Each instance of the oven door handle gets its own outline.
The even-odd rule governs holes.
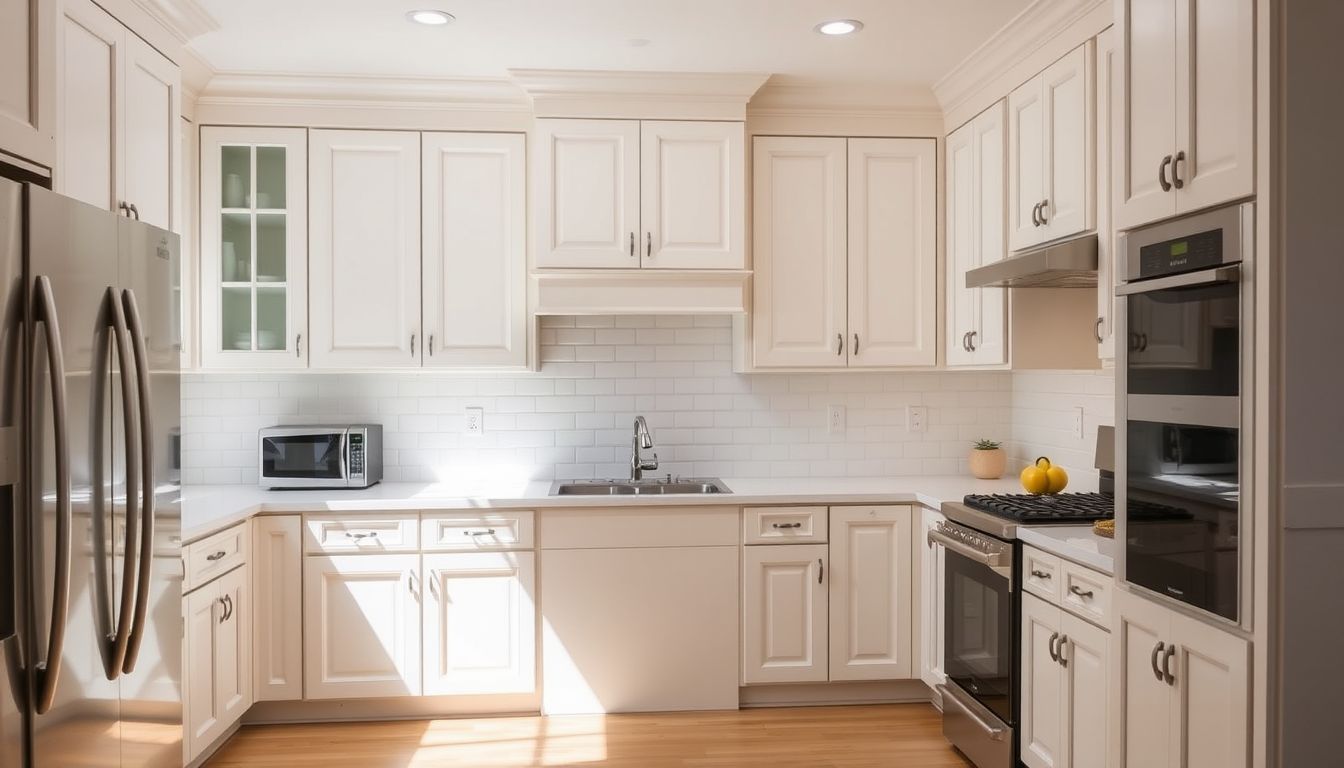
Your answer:
[[[1116,296],[1125,296],[1165,290],[1196,287],[1236,282],[1240,279],[1240,265],[1232,264],[1194,272],[1128,283],[1117,287]]]
[[[950,701],[967,717],[979,726],[988,738],[994,741],[1003,741],[1007,734],[1007,729],[990,723],[978,710],[982,708],[972,699],[952,685],[941,684],[937,686],[941,694],[941,700],[946,703]]]
[[[975,548],[936,529],[930,529],[927,534],[927,540],[929,544],[941,544],[949,550],[988,567],[991,571],[1011,581],[1012,573],[1012,558],[1011,553],[988,553]]]

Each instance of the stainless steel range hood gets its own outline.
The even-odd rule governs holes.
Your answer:
[[[1016,253],[1001,261],[971,270],[966,273],[966,288],[984,287],[1095,287],[1097,283],[1098,255],[1098,241],[1095,232],[1083,236]]]

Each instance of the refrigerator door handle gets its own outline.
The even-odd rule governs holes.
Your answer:
[[[53,702],[59,677],[68,616],[71,557],[71,491],[70,462],[66,408],[66,388],[60,330],[50,280],[45,274],[36,278],[33,300],[35,323],[42,324],[50,379],[54,433],[57,515],[54,582],[52,594],[51,620],[45,661],[38,663],[35,669],[35,713],[41,715],[49,711]]]
[[[143,638],[148,608],[153,559],[155,522],[155,489],[153,439],[153,414],[149,378],[149,366],[145,337],[134,292],[127,288],[122,294],[136,369],[140,440],[139,469],[141,473],[141,539],[135,608],[129,644],[122,670],[128,674],[133,672]]]

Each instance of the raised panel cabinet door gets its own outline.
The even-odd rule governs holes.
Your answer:
[[[978,327],[980,308],[979,298],[981,290],[965,288],[965,273],[978,264],[975,176],[976,137],[974,121],[956,130],[947,137],[945,145],[946,203],[945,209],[946,327],[947,331],[945,361],[948,366],[973,364],[974,358],[967,342],[969,333]]]
[[[423,694],[428,695],[529,693],[536,689],[536,649],[535,554],[531,552],[424,554],[423,571],[428,590],[424,602]]]
[[[295,700],[303,698],[302,551],[302,529],[300,515],[258,516],[252,521],[253,544],[249,565],[253,581],[253,637],[254,697],[256,701]]]
[[[1021,690],[1021,758],[1023,763],[1031,768],[1059,768],[1067,766],[1064,729],[1064,668],[1057,660],[1057,642],[1062,633],[1060,609],[1028,593],[1022,597],[1021,644],[1022,685]]]
[[[1119,300],[1114,293],[1122,256],[1116,250],[1117,240],[1114,222],[1114,196],[1113,173],[1118,172],[1118,148],[1112,128],[1114,115],[1120,108],[1117,86],[1119,60],[1115,29],[1108,29],[1096,38],[1096,144],[1096,227],[1098,240],[1097,319],[1095,328],[1099,360],[1115,359],[1115,325]]]
[[[1172,640],[1177,646],[1168,669],[1175,679],[1173,684],[1178,732],[1173,733],[1171,741],[1171,765],[1193,768],[1244,768],[1249,765],[1250,699],[1250,647],[1248,641],[1195,619],[1174,615]]]
[[[542,119],[536,120],[535,206],[537,219],[535,266],[541,268],[637,268],[640,264],[640,122],[632,120],[596,120]]]
[[[740,269],[745,266],[745,124],[735,122],[671,121],[642,121],[640,142],[641,228],[637,245],[643,268]]]
[[[1066,662],[1064,669],[1063,724],[1065,765],[1071,768],[1108,768],[1110,753],[1110,636],[1108,632],[1065,611],[1061,611],[1061,651]]]
[[[1008,238],[1009,250],[1016,251],[1036,245],[1045,239],[1046,233],[1038,215],[1040,204],[1046,199],[1046,127],[1047,119],[1043,75],[1038,75],[1010,93],[1007,100],[1008,132]]]
[[[974,212],[974,250],[977,266],[993,263],[1007,257],[1005,202],[1005,152],[1007,131],[1006,102],[1001,101],[977,117],[972,124],[975,145],[973,178]],[[984,366],[1001,365],[1008,363],[1007,320],[1007,291],[997,288],[975,288],[970,290],[978,307],[976,325],[968,339],[973,364]]]
[[[944,618],[945,582],[944,574],[945,552],[942,546],[928,541],[928,532],[945,519],[939,512],[924,507],[921,511],[921,526],[913,543],[920,565],[920,594],[921,678],[931,689],[946,682],[944,667],[944,652],[945,622]]]
[[[1119,661],[1118,681],[1111,696],[1115,725],[1119,729],[1120,763],[1121,768],[1161,768],[1178,764],[1171,762],[1171,741],[1177,728],[1171,688],[1160,676],[1161,659],[1171,638],[1171,615],[1167,610],[1119,588],[1116,593],[1116,609],[1112,635],[1112,649]]]
[[[123,131],[124,163],[124,196],[128,203],[133,204],[140,220],[171,231],[181,231],[181,150],[179,134],[181,109],[181,76],[178,66],[129,31],[125,37]]]
[[[425,346],[422,358],[426,367],[523,367],[527,363],[526,248],[526,200],[525,137],[521,134],[424,133],[422,137],[422,262]]]
[[[421,599],[420,556],[416,554],[379,555],[306,556],[304,567],[304,644],[305,698],[317,699],[420,695],[421,686]]]
[[[826,580],[828,573],[828,546],[824,544],[806,545],[754,546],[743,547],[743,679],[744,683],[814,682],[828,680],[828,604]]]
[[[1117,5],[1114,33],[1121,52],[1117,74],[1117,104],[1112,124],[1118,148],[1113,181],[1116,230],[1124,230],[1172,216],[1176,211],[1176,197],[1171,186],[1171,163],[1176,152],[1177,58],[1174,33],[1178,0],[1122,0]]]
[[[124,60],[127,31],[123,26],[90,0],[68,0],[59,4],[57,72],[58,90],[56,164],[53,182],[55,191],[94,206],[117,212],[123,201],[123,122]]]
[[[757,137],[753,143],[753,290],[752,336],[755,365],[762,367],[846,367],[847,295],[847,185],[846,140],[842,138],[792,137]]]
[[[1177,0],[1175,21],[1176,101],[1175,150],[1185,154],[1173,167],[1177,212],[1186,213],[1254,194],[1254,100],[1255,68],[1254,27],[1255,3],[1251,0]]]
[[[49,167],[56,166],[56,71],[57,46],[53,44],[57,34],[56,3],[49,0],[8,0],[0,4],[0,151]]]
[[[1045,122],[1044,187],[1040,212],[1042,241],[1054,240],[1091,229],[1095,221],[1095,155],[1094,50],[1090,40],[1048,67],[1041,75],[1043,91]]]
[[[911,558],[912,509],[907,505],[864,507],[832,507],[830,516],[829,639],[829,679],[833,681],[905,679],[912,678],[912,630],[913,564]]]
[[[251,602],[248,580],[248,568],[244,565],[221,577],[214,586],[223,604],[224,613],[215,627],[217,636],[214,669],[218,712],[224,728],[237,721],[252,704],[251,629]]]
[[[420,134],[414,131],[311,130],[309,145],[309,181],[311,188],[309,303],[312,343],[309,358],[311,368],[340,369],[380,367],[419,367],[424,340],[421,333]]]
[[[931,139],[848,139],[848,296],[849,366],[934,366],[937,361],[937,223],[936,142]]]
[[[223,730],[220,708],[221,699],[215,668],[220,636],[217,627],[224,611],[218,590],[212,585],[194,591],[183,598],[186,633],[184,681],[184,716],[186,720],[185,742],[188,759],[192,759]]]

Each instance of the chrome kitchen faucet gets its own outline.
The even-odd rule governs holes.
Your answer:
[[[653,441],[643,415],[635,417],[633,428],[634,432],[632,443],[631,469],[630,478],[632,482],[641,480],[645,471],[653,471],[658,469],[659,465],[656,452],[650,461],[645,461],[640,454],[641,449],[652,449]]]

